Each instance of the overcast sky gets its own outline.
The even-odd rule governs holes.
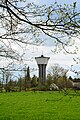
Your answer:
[[[72,68],[79,71],[79,68],[80,64],[76,64],[74,60],[72,59],[77,58],[78,58],[80,54],[80,51],[78,51],[78,54],[64,54],[64,53],[63,49],[61,52],[57,53],[54,54],[53,49],[54,51],[54,43],[52,39],[51,41],[48,37],[44,43],[44,46],[32,46],[30,45],[26,47],[30,49],[31,50],[27,51],[27,54],[25,55],[28,60],[29,56],[31,58],[33,58],[32,61],[27,62],[27,65],[28,63],[31,68],[33,68],[31,67],[37,68],[37,64],[35,60],[35,57],[40,56],[41,56],[42,53],[44,56],[50,57],[50,59],[48,63],[47,69],[51,66],[55,64],[56,63],[63,67],[67,69],[70,69],[72,64],[73,65],[75,66]],[[55,0],[59,3],[57,4],[62,4],[66,3],[67,4],[71,4],[75,2],[77,2],[77,10],[79,10],[80,6],[80,1],[78,0]],[[54,0],[29,0],[35,3],[40,5],[45,4],[48,6],[49,5],[53,3],[54,2],[56,1]],[[79,40],[76,38],[76,44],[78,47],[79,49],[80,44]],[[72,47],[67,48],[68,50],[73,51],[74,47],[75,48],[74,46]],[[73,77],[76,77],[76,74],[69,72]],[[37,73],[35,74],[38,74],[38,70]]]

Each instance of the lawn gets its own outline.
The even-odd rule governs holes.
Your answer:
[[[52,92],[24,92],[4,93],[0,93],[0,120],[80,120],[80,97],[79,95],[75,95],[71,92],[69,91],[70,94],[66,95],[61,92],[60,94],[58,91],[54,91]]]

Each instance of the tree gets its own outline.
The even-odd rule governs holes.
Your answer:
[[[49,86],[53,83],[53,76],[50,74],[47,75],[46,86],[50,87]]]
[[[18,90],[17,83],[16,79],[15,81],[10,79],[10,81],[8,83],[8,92],[12,91],[13,92],[19,91]]]
[[[28,66],[26,71],[25,72],[25,90],[26,92],[26,88],[30,88],[31,87],[31,83],[30,72],[29,66]]]
[[[53,64],[55,65],[51,66],[50,70],[48,71],[51,76],[52,76],[54,81],[56,82],[56,81],[60,76],[65,77],[66,77],[66,73],[69,71],[67,70],[62,67],[61,68],[59,64]]]
[[[64,38],[68,37],[69,38],[78,36],[80,32],[79,33],[80,25],[80,16],[79,18],[80,12],[79,12],[76,11],[76,4],[78,3],[74,2],[72,5],[68,5],[64,4],[64,6],[59,5],[57,2],[53,2],[55,3],[47,7],[45,5],[41,6],[36,5],[33,3],[29,3],[25,0],[26,1],[20,0],[2,0],[0,3],[1,12],[0,13],[0,23],[1,29],[5,31],[5,32],[0,35],[2,42],[4,42],[3,40],[7,39],[7,42],[8,40],[10,45],[10,41],[14,41],[19,44],[20,43],[24,43],[29,44],[33,43],[34,44],[38,41],[39,41],[38,37],[40,33],[43,33],[51,38],[55,39],[56,41],[56,45],[58,45],[58,43],[61,43],[62,46],[66,51],[65,46],[67,46],[70,41],[71,40],[64,40],[59,38],[66,37]],[[1,46],[1,53],[5,53],[1,55],[8,57],[12,57],[10,56],[13,54],[9,54],[10,50],[11,49],[7,50],[6,51],[6,46],[4,47]],[[24,34],[23,36],[27,35],[28,40],[26,42],[25,36],[24,39],[21,37],[21,33]],[[35,41],[31,40],[32,37],[33,39],[33,35],[36,39]],[[11,48],[12,52],[16,53],[12,50]],[[28,36],[29,34],[29,38]],[[4,52],[3,50],[4,48]],[[7,55],[8,53],[8,56]]]
[[[19,87],[19,91],[21,92],[22,88],[22,78],[21,77],[19,78],[17,83]]]
[[[34,75],[31,80],[31,87],[36,87],[38,84],[37,77]]]
[[[8,71],[6,72],[5,73],[5,83],[6,81],[5,86],[6,84],[5,88],[6,92],[10,90],[10,86],[8,86],[8,83],[11,77],[11,75],[9,71]]]
[[[80,28],[80,12],[76,10],[77,6],[77,3],[75,2],[71,5],[63,4],[65,5],[60,5],[56,2],[55,2],[47,7],[46,5],[41,5],[43,6],[35,5],[34,3],[30,3],[26,1],[28,0],[1,0],[0,3],[0,44],[0,58],[3,60],[5,60],[5,58],[8,58],[9,62],[13,62],[9,60],[11,59],[13,60],[17,60],[21,61],[25,52],[26,46],[28,44],[35,44],[40,45],[43,41],[41,37],[42,35],[45,36],[45,35],[49,37],[54,40],[55,48],[62,48],[68,53],[76,53],[78,49],[77,45],[75,45],[75,49],[74,52],[68,52],[70,51],[66,49],[66,46],[70,45],[71,47],[74,43],[74,39],[73,42],[71,38],[79,38]],[[17,50],[13,47],[15,44],[18,49]]]
[[[54,64],[56,65],[51,66],[51,68],[49,72],[49,78],[48,83],[52,82],[50,83],[55,83],[60,89],[69,88],[73,87],[72,86],[72,82],[67,78],[67,74],[68,70],[63,68],[64,67],[60,67],[58,64]],[[49,84],[49,85],[50,85],[51,84]]]
[[[63,79],[65,78],[60,76],[58,79],[56,84],[59,88],[60,89],[64,89],[65,90],[69,88],[72,88],[72,84],[71,80],[67,79],[69,78]]]

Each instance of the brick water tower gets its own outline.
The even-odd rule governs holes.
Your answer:
[[[41,85],[45,85],[46,77],[46,67],[48,63],[49,57],[45,57],[42,55],[39,57],[35,57],[39,70],[39,75],[40,83]]]

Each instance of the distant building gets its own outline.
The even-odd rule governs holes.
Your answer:
[[[70,80],[72,81],[73,90],[74,89],[80,90],[80,79],[74,79]]]
[[[48,61],[50,58],[49,57],[45,57],[42,55],[39,57],[35,57],[39,70],[39,75],[40,83],[43,85],[45,85],[46,77],[46,67],[48,63]]]

